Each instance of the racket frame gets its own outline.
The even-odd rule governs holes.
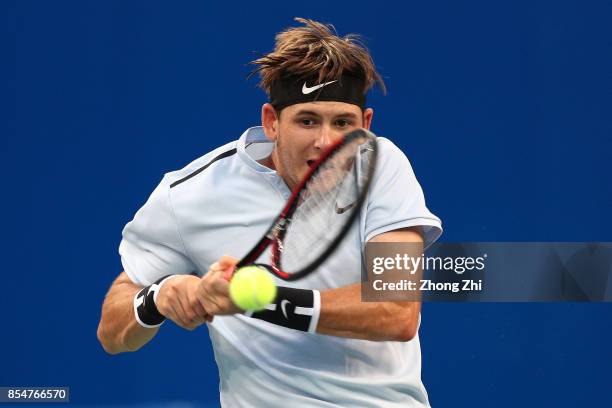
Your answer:
[[[254,265],[266,268],[274,275],[286,281],[291,281],[300,279],[312,272],[322,264],[337,247],[350,229],[361,209],[373,178],[378,155],[376,137],[370,131],[363,129],[357,129],[350,132],[327,148],[323,153],[313,164],[297,186],[293,190],[283,209],[262,238],[237,264],[234,270],[250,265]],[[281,251],[282,241],[288,226],[291,222],[291,218],[297,208],[300,195],[306,185],[319,170],[321,165],[344,145],[357,138],[372,139],[372,149],[371,158],[367,169],[369,176],[360,190],[349,218],[326,250],[313,261],[300,270],[290,273],[283,271],[279,268],[282,256]],[[272,257],[270,265],[255,262],[270,244],[272,247]]]

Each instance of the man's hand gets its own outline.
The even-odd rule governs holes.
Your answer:
[[[212,264],[209,271],[201,278],[190,275],[181,275],[173,277],[164,283],[157,296],[156,305],[160,313],[181,327],[191,330],[207,322],[211,322],[214,316],[241,313],[242,311],[234,305],[229,296],[229,283],[225,278],[228,271],[232,269],[238,261],[236,258],[222,257],[219,261]]]
[[[208,313],[199,295],[199,289],[202,279],[196,276],[190,275],[178,275],[166,281],[163,285],[157,296],[156,304],[157,308],[160,313],[180,326],[188,330],[193,330],[206,322],[211,322],[213,318],[212,314]]]
[[[229,283],[227,279],[228,272],[233,269],[239,260],[228,256],[223,256],[219,261],[212,264],[207,274],[202,277],[198,289],[198,297],[206,311],[211,315],[226,315],[240,313],[243,311],[234,305],[229,296]]]

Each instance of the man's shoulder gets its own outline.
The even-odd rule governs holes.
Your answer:
[[[377,139],[377,143],[379,152],[378,171],[385,173],[389,172],[391,173],[402,172],[407,170],[411,172],[412,166],[408,157],[405,151],[388,138],[378,136]]]
[[[170,189],[184,184],[191,179],[204,174],[206,170],[217,162],[221,162],[236,155],[237,151],[237,141],[232,141],[213,150],[197,158],[181,169],[174,171],[165,174],[164,179]]]
[[[260,126],[255,126],[245,130],[238,139],[221,146],[196,159],[181,169],[165,174],[164,180],[168,185],[170,189],[179,186],[185,187],[193,184],[186,182],[195,178],[199,179],[219,176],[228,177],[233,173],[226,168],[242,161],[237,159],[242,151],[243,161],[245,160],[245,145],[259,144],[267,140]],[[223,167],[223,171],[208,170],[210,166],[218,169]]]
[[[382,136],[379,136],[376,138],[380,154],[386,156],[388,155],[405,156],[405,154],[400,147],[397,146],[394,142],[387,138]]]

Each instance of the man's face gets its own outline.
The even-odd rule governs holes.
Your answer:
[[[263,106],[262,113],[262,120],[266,136],[277,143],[271,157],[277,172],[285,181],[290,189],[294,188],[305,175],[310,167],[327,147],[350,131],[361,127],[369,129],[373,111],[367,108],[363,113],[357,105],[340,102],[311,102],[291,105],[282,110],[279,117],[269,103]]]

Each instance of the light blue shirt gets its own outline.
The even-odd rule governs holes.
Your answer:
[[[147,202],[125,227],[119,250],[125,271],[133,282],[145,286],[168,274],[205,273],[223,254],[241,258],[256,244],[278,214],[290,193],[284,181],[272,170],[256,162],[270,155],[273,147],[259,126],[245,130],[239,140],[220,147],[196,160],[181,170],[166,174]],[[427,394],[420,378],[421,359],[418,336],[409,342],[375,342],[299,332],[240,315],[216,317],[209,330],[220,375],[221,404],[225,407],[251,407],[285,405],[298,406],[429,407]],[[336,288],[359,282],[361,277],[362,250],[366,241],[379,234],[401,228],[421,226],[427,247],[441,234],[441,221],[426,208],[422,190],[405,155],[390,140],[378,137],[379,160],[370,192],[361,215],[339,247],[316,272],[297,282],[276,281],[278,285],[317,289]],[[261,260],[266,263],[270,255],[263,254]]]

